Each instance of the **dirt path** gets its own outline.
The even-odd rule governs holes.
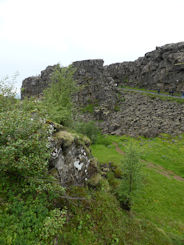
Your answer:
[[[176,175],[173,171],[169,170],[166,169],[159,165],[151,163],[148,163],[147,166],[148,168],[152,168],[157,172],[165,176],[170,179],[173,178],[179,181],[184,181],[184,177],[183,179],[181,176]]]
[[[150,162],[149,163],[143,160],[141,161],[145,163],[146,163],[148,168],[152,168],[153,169],[158,173],[170,179],[173,178],[177,180],[178,181],[182,181],[183,183],[184,179],[184,178],[183,178],[180,176],[176,175],[173,171],[165,169],[165,168],[159,165],[155,164],[154,164]],[[117,143],[113,142],[112,144],[114,145],[116,150],[119,154],[123,155],[125,154],[119,147]]]
[[[154,94],[160,96],[168,97],[175,98],[184,98],[181,96],[179,96],[167,94],[160,93],[149,91],[141,90],[137,90],[132,88],[132,89],[127,88],[123,88],[124,91],[132,91],[136,92],[141,93],[153,94],[154,96]]]
[[[116,148],[115,147],[116,151],[122,155],[126,154],[119,148],[119,147],[117,143],[114,142],[112,143]]]

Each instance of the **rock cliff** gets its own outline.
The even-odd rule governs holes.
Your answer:
[[[114,108],[118,100],[116,83],[115,82],[104,67],[103,65],[104,61],[102,60],[85,60],[83,61],[79,61],[75,62],[71,65],[76,68],[76,71],[74,75],[74,78],[77,82],[78,87],[79,85],[79,90],[77,95],[75,99],[77,104],[80,106],[78,107],[83,107],[93,105],[94,107],[98,107],[100,106],[108,109],[109,110],[114,110]]]
[[[173,90],[179,92],[184,91],[184,42],[173,44],[167,44],[161,47],[157,47],[154,51],[146,53],[144,57],[139,57],[136,61],[132,62],[125,62],[113,64],[105,67],[114,80],[119,84],[125,85],[133,87],[137,87],[149,89],[159,89],[163,91],[168,91]]]
[[[41,71],[41,75],[37,76],[35,76],[29,77],[24,80],[23,79],[21,90],[21,99],[25,98],[26,97],[37,96],[41,95],[44,89],[48,87],[48,85],[51,81],[51,76],[54,70],[56,69],[57,65],[52,65],[54,66],[48,66],[45,70]]]
[[[76,68],[74,79],[77,81],[78,91],[73,100],[83,114],[79,116],[84,120],[95,120],[104,133],[138,135],[143,135],[149,137],[153,137],[161,133],[178,134],[184,132],[183,121],[184,123],[184,105],[176,102],[163,100],[163,98],[157,97],[152,97],[140,93],[124,91],[118,84],[127,85],[133,87],[140,87],[150,89],[159,89],[162,91],[168,91],[172,90],[180,92],[184,90],[184,43],[168,44],[158,48],[133,62],[126,62],[114,64],[107,66],[103,65],[103,60],[87,60],[74,62],[72,65]],[[22,99],[26,96],[39,96],[51,81],[51,74],[57,66],[48,66],[46,70],[42,71],[40,76],[28,78],[23,81],[22,88]]]

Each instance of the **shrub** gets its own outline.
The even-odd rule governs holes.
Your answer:
[[[13,87],[12,83],[14,80],[14,78],[11,82],[8,78],[8,77],[0,81],[0,112],[13,109],[15,105],[17,102],[16,98],[15,100],[16,93],[15,89]]]
[[[1,137],[0,138],[0,153],[1,157],[0,162],[0,169],[1,173],[7,174],[11,174],[14,176],[26,178],[37,176],[44,176],[47,171],[48,164],[48,160],[50,153],[46,145],[48,136],[47,129],[44,123],[38,118],[31,118],[31,113],[18,109],[14,109],[13,111],[9,111],[1,113],[0,130]]]
[[[74,127],[75,127],[75,130],[79,133],[86,135],[92,142],[93,143],[95,142],[100,132],[97,126],[96,126],[95,122],[91,121],[87,122],[77,122]]]
[[[48,128],[44,121],[40,116],[44,114],[44,109],[41,103],[31,100],[20,101],[13,105],[9,96],[5,99],[12,105],[10,109],[7,107],[0,111],[0,200],[0,244],[15,244],[19,245],[28,244],[53,244],[54,240],[58,234],[62,232],[62,227],[65,221],[65,211],[55,208],[54,201],[59,195],[63,194],[63,189],[54,177],[50,176],[48,172],[48,162],[51,150],[48,147],[48,138],[50,135]]]

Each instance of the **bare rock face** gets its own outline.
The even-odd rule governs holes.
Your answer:
[[[56,69],[57,65],[53,65],[55,66],[48,66],[45,70],[41,71],[41,75],[39,76],[35,76],[29,77],[24,80],[23,79],[21,90],[21,99],[25,98],[26,97],[37,96],[37,97],[41,95],[44,89],[48,87],[48,85],[51,81],[50,79],[53,72]]]
[[[113,64],[106,66],[106,68],[114,80],[119,84],[125,85],[133,87],[137,87],[149,89],[159,89],[159,88],[163,91],[168,91],[173,90],[179,92],[184,91],[184,41],[179,43],[171,44],[167,44],[161,47],[157,47],[154,51],[146,53],[144,57],[139,57],[136,61],[132,62],[125,62]]]
[[[77,70],[74,77],[80,85],[86,86],[86,90],[83,90],[79,96],[79,101],[86,105],[90,100],[93,101],[95,99],[99,100],[111,101],[112,107],[115,102],[115,95],[110,95],[109,91],[113,92],[116,84],[120,84],[135,87],[139,87],[149,89],[159,89],[163,91],[168,91],[173,90],[177,92],[180,92],[184,90],[184,42],[180,42],[173,44],[168,44],[156,48],[156,50],[146,53],[144,57],[139,58],[133,62],[125,62],[112,64],[107,66],[103,66],[103,60],[100,59],[92,60],[77,61],[72,64]],[[50,77],[57,65],[49,66],[44,70],[42,71],[40,76],[26,78],[22,83],[21,98],[33,96],[39,96],[48,85],[50,82]],[[102,87],[104,88],[102,92]]]
[[[77,86],[79,86],[79,91],[74,99],[76,103],[80,106],[85,106],[90,104],[94,104],[104,106],[113,109],[117,101],[116,86],[115,82],[112,78],[108,73],[108,72],[103,66],[104,61],[100,59],[95,60],[88,60],[73,62],[72,66],[77,69],[74,75],[74,78],[77,82]],[[51,81],[51,76],[54,70],[56,69],[57,65],[52,66],[48,66],[45,70],[41,71],[41,75],[36,77],[30,77],[25,79],[22,84],[21,93],[21,98],[41,95],[44,89],[48,87],[48,86]]]
[[[62,130],[55,134],[52,142],[52,146],[54,149],[52,153],[52,157],[50,161],[50,168],[53,169],[53,168],[57,170],[57,175],[60,182],[62,186],[73,185],[83,185],[89,181],[89,179],[97,173],[97,164],[90,152],[89,147],[90,142],[88,138],[79,136],[76,134],[72,133]]]
[[[76,98],[76,103],[81,107],[87,106],[90,105],[94,105],[95,108],[105,108],[113,111],[118,99],[117,96],[117,89],[115,81],[112,78],[104,67],[103,65],[104,61],[99,59],[100,60],[87,60],[74,62],[72,65],[76,68],[76,71],[74,77],[79,87],[79,91]]]

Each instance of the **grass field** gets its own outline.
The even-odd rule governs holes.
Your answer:
[[[133,142],[141,152],[141,158],[145,165],[144,170],[144,184],[141,193],[135,197],[132,214],[142,222],[146,224],[149,223],[172,241],[162,242],[161,240],[154,243],[146,243],[144,239],[139,241],[139,243],[134,242],[134,243],[125,242],[125,244],[184,244],[184,182],[182,178],[184,175],[184,136],[182,135],[178,137],[173,137],[163,134],[159,138],[147,139],[141,137],[137,138],[133,138],[126,136],[100,136],[96,144],[91,147],[93,155],[102,163],[113,162],[121,166],[121,162],[124,156],[123,151],[124,153],[126,147],[129,142]],[[153,239],[155,239],[154,230],[152,235],[147,235]]]

